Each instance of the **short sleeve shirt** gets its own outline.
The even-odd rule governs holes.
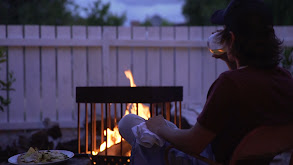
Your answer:
[[[218,78],[212,85],[209,90],[206,103],[201,114],[199,116],[197,120],[200,125],[217,134],[216,138],[212,141],[212,147],[217,161],[222,163],[227,162],[236,146],[244,136],[247,133],[258,126],[263,125],[269,125],[280,124],[289,122],[293,122],[293,79],[289,72],[279,67],[264,70],[248,67],[246,68],[224,72]]]

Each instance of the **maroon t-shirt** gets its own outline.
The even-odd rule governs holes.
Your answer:
[[[223,163],[228,161],[233,151],[242,138],[250,131],[260,125],[272,125],[293,122],[293,78],[289,72],[279,67],[272,69],[263,70],[250,67],[224,72],[219,77],[212,85],[209,90],[206,103],[202,112],[197,119],[198,123],[205,128],[217,134],[216,138],[212,141],[212,147],[216,160]]]

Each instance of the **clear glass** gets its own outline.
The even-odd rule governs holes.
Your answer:
[[[209,37],[207,42],[207,46],[210,52],[214,54],[219,55],[226,53],[226,49],[224,45],[222,45],[219,41],[219,39],[218,34],[221,32],[216,32],[214,33]]]

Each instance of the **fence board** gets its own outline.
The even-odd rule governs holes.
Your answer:
[[[91,86],[101,86],[103,85],[103,81],[102,74],[103,76],[102,63],[102,51],[101,47],[92,47],[88,48],[88,85]],[[97,39],[101,40],[101,27],[91,26],[93,27],[88,27],[88,32],[87,32],[89,41],[90,40],[95,39]]]
[[[24,79],[24,67],[23,48],[21,47],[9,47],[8,50],[9,62],[8,60],[9,70],[13,72],[16,80],[12,85],[12,86],[15,90],[10,92],[10,94],[12,102],[9,106],[9,122],[24,122],[25,115],[24,110]],[[23,35],[22,30],[23,30],[22,26],[10,25],[7,28],[7,37],[10,39],[22,39]]]
[[[6,70],[7,65],[5,61],[4,63],[0,63],[0,79],[4,81],[7,81],[7,68]],[[8,108],[6,107],[2,107],[5,109],[2,111],[0,111],[0,123],[4,123],[8,122]],[[2,25],[0,25],[0,39],[5,39],[6,37],[6,26]],[[0,90],[0,95],[5,98],[7,98],[7,92],[5,91]],[[2,51],[5,51],[4,47],[3,49],[2,47]]]
[[[20,122],[24,122],[25,115],[24,110],[24,103],[25,99],[24,94],[24,67],[23,48],[21,47],[9,47],[8,49],[9,59],[8,63],[9,67],[9,70],[14,73],[14,76],[16,80],[12,85],[12,86],[15,90],[10,92],[10,97],[12,101],[12,102],[9,106],[9,122],[16,122],[16,123]]]
[[[72,77],[72,59],[71,48],[65,47],[61,47],[57,49],[57,110],[58,112],[57,117],[58,121],[72,121],[73,103],[74,105],[73,93],[72,88],[73,90]],[[71,37],[70,27],[66,26],[58,26],[57,29],[57,38],[60,39],[67,39]]]
[[[40,115],[41,117],[40,111],[41,107],[40,92],[40,49],[37,47],[26,47],[25,52],[25,92],[26,104],[25,108],[26,116],[26,121],[32,122],[36,122],[40,121]],[[24,26],[24,32],[25,39],[38,39],[39,37],[39,27],[37,26]]]
[[[292,41],[293,36],[290,34],[293,34],[293,26],[275,26],[274,29],[277,36],[282,42],[283,40],[285,45],[286,43],[286,41]],[[292,47],[292,44],[291,45]]]
[[[57,115],[56,98],[57,94],[56,93],[57,89],[56,88],[56,80],[57,82],[56,75],[56,53],[54,48],[48,48],[44,47],[46,48],[42,48],[41,55],[41,63],[42,67],[41,72],[42,79],[41,83],[42,89],[42,103],[41,111],[42,113],[42,119],[48,118],[52,121],[56,121],[57,119]]]
[[[73,48],[73,90],[73,98],[75,98],[76,94],[75,95],[75,90],[77,86],[87,86],[87,72],[86,52],[86,48],[81,47],[79,48]],[[77,108],[77,104],[74,104],[75,106],[73,114],[75,120],[76,119],[77,111],[76,113]],[[84,107],[81,107],[81,111],[83,112],[85,110]],[[83,115],[80,116],[83,117]]]
[[[10,39],[23,39],[23,28],[22,26],[14,25],[8,25],[7,28],[7,38]]]
[[[105,85],[108,86],[112,86],[117,85],[117,81],[116,83],[117,77],[116,69],[117,65],[117,56],[116,51],[117,51],[116,47],[110,47],[110,46],[107,40],[116,39],[116,27],[108,26],[107,26],[103,28],[103,41],[104,39],[106,44],[103,47],[103,63],[104,73]]]
[[[216,78],[222,73],[228,70],[229,70],[229,69],[225,62],[219,59],[216,59]]]
[[[201,48],[190,48],[190,55],[189,61],[190,71],[189,75],[190,79],[189,82],[190,86],[189,93],[190,98],[189,102],[194,103],[192,104],[197,104],[201,102],[202,93],[201,90],[203,85],[202,82],[202,75],[203,71],[202,62],[202,52]],[[189,31],[189,40],[202,40],[202,27],[191,27]]]
[[[133,75],[137,86],[145,86],[146,84],[146,48],[141,48],[137,47],[139,48],[133,48]],[[133,40],[145,40],[146,38],[146,28],[144,27],[133,27]]]
[[[57,54],[57,81],[57,97],[57,108],[58,112],[57,119],[60,121],[71,121],[72,118],[73,102],[72,79],[71,57],[71,53],[70,48],[67,48],[63,47],[58,49]]]
[[[189,52],[188,48],[175,48],[175,52],[176,56],[175,61],[175,78],[174,76],[176,86],[183,86],[183,99],[185,103],[188,99],[189,101],[188,97],[189,85],[188,87],[189,78],[188,74],[189,70],[188,67],[189,69],[188,63],[189,65]],[[188,40],[188,28],[186,27],[176,27],[175,32],[175,39],[178,40]]]
[[[84,47],[75,47],[71,48],[73,49],[72,55],[73,59],[73,98],[75,98],[76,94],[76,90],[75,90],[77,86],[87,86],[87,57],[86,48]],[[84,40],[87,38],[86,31],[86,27],[84,26],[72,26],[72,38],[75,39],[79,39]],[[77,121],[77,104],[74,104],[74,108],[72,112],[73,119]],[[85,107],[83,106],[81,106],[81,112],[83,112],[85,111]],[[84,113],[81,113],[81,118],[84,118]]]
[[[119,86],[130,86],[130,82],[126,77],[124,73],[125,70],[130,70],[131,68],[131,48],[119,47],[118,50],[118,60],[117,58],[118,64],[118,82]],[[118,39],[121,40],[126,40],[131,39],[131,29],[126,27],[119,27],[118,30]]]
[[[56,103],[57,91],[56,84],[57,80],[56,69],[56,52],[54,47],[42,47],[41,52],[41,113],[42,113],[41,117],[42,120],[46,118],[50,119],[52,121],[56,121],[57,119],[57,110]],[[54,39],[55,37],[55,27],[53,26],[41,26],[41,38],[44,39]]]
[[[161,64],[160,57],[160,48],[154,48],[150,47],[148,48],[147,49],[147,85],[152,86],[160,86],[161,84],[160,79],[161,75],[160,64]],[[160,38],[160,28],[158,27],[148,27],[148,32],[147,39],[150,40],[159,40]]]
[[[25,108],[26,116],[27,116],[26,121],[35,122],[40,121],[40,111],[41,107],[40,102],[40,59],[39,48],[33,47],[27,47],[25,50],[25,92],[26,104]]]
[[[102,72],[102,51],[100,47],[95,47],[97,48],[88,48],[88,84],[90,86],[101,86],[103,85]]]
[[[6,39],[6,26],[4,25],[0,25],[0,39]]]
[[[162,80],[161,81],[163,86],[173,86],[175,81],[174,78],[174,48],[162,48],[161,51],[161,76]],[[161,30],[161,40],[174,40],[174,28],[172,27],[162,27]]]

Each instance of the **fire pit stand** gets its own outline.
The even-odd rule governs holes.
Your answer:
[[[181,102],[183,99],[183,87],[171,87],[76,87],[76,100],[78,107],[78,119],[77,123],[78,139],[78,153],[90,153],[92,156],[92,160],[94,164],[129,164],[130,161],[128,156],[123,156],[123,148],[122,137],[121,140],[120,147],[115,146],[119,149],[119,154],[111,155],[107,148],[103,152],[96,155],[94,154],[97,149],[96,130],[97,132],[96,121],[96,113],[97,105],[99,105],[101,110],[101,145],[104,141],[107,147],[108,140],[107,139],[107,131],[104,132],[105,128],[111,128],[112,116],[111,110],[114,110],[114,124],[117,124],[118,119],[120,119],[124,116],[123,112],[128,108],[127,103],[133,103],[136,107],[136,114],[140,114],[139,103],[149,104],[150,117],[161,114],[168,120],[173,122],[181,129]],[[81,104],[84,104],[85,116],[85,146],[84,151],[81,151],[81,136],[80,138],[81,129],[80,125],[81,119]],[[171,107],[171,103],[173,103],[175,110],[174,116],[171,120],[171,115],[170,111]],[[91,130],[89,131],[88,108],[90,104],[90,116]],[[88,141],[89,137],[89,133],[91,138],[90,143],[90,147]],[[117,113],[120,108],[120,115],[118,118]]]

